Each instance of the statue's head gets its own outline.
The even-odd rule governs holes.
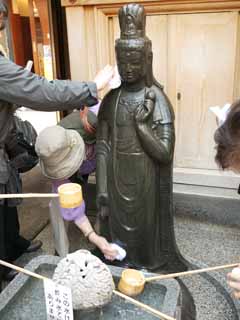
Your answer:
[[[0,31],[4,29],[6,24],[6,20],[8,16],[8,10],[6,2],[4,0],[0,0]]]
[[[121,32],[120,39],[117,39],[115,45],[117,62],[119,71],[122,81],[129,84],[138,82],[144,79],[147,86],[150,87],[153,81],[152,68],[152,45],[150,40],[145,36],[146,17],[144,7],[137,4],[129,4],[122,7],[119,11],[119,21]]]

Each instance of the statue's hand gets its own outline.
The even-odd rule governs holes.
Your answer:
[[[151,90],[147,92],[145,96],[144,104],[139,106],[136,110],[135,115],[135,119],[137,123],[137,124],[141,124],[146,123],[149,118],[153,112],[155,104],[156,96],[154,92],[154,91]]]

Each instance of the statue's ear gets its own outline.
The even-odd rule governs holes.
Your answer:
[[[152,51],[151,51],[147,53],[146,62],[147,71],[146,74],[146,84],[149,88],[150,87],[153,85],[153,74],[152,65],[153,59],[153,55]]]

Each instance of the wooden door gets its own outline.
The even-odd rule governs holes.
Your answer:
[[[162,84],[174,107],[176,116],[176,138],[174,180],[178,185],[197,185],[209,187],[236,188],[240,178],[229,172],[223,173],[217,169],[214,159],[214,146],[213,135],[216,128],[215,116],[209,112],[209,106],[223,105],[227,102],[232,102],[240,90],[240,67],[237,51],[237,35],[239,27],[238,12],[195,13],[179,14],[162,14],[155,9],[148,10],[146,5],[147,17],[147,36],[152,40],[154,72],[156,79]],[[115,64],[114,40],[119,37],[119,30],[117,14],[119,7],[84,6],[76,7],[67,7],[67,20],[70,58],[72,79],[91,80],[98,70],[108,63]]]
[[[175,154],[175,167],[182,168],[206,169],[208,170],[217,169],[214,159],[214,145],[213,136],[216,129],[216,123],[215,118],[209,110],[210,106],[221,105],[233,101],[235,68],[236,58],[236,47],[238,20],[238,12],[226,12],[224,13],[182,14],[169,16],[168,25],[168,50],[169,54],[168,59],[168,93],[175,108],[176,120],[176,132],[177,140]]]
[[[176,141],[174,169],[174,180],[178,185],[191,184],[209,187],[235,188],[240,178],[229,172],[223,173],[218,170],[214,160],[215,153],[213,136],[217,127],[215,117],[209,110],[209,106],[220,105],[233,101],[234,97],[236,73],[235,69],[237,57],[237,46],[238,12],[226,12],[223,13],[181,14],[175,15],[151,15],[147,17],[147,34],[152,41],[154,57],[154,74],[157,80],[162,83],[174,107],[176,116]],[[110,25],[113,31],[109,33],[113,36],[110,47],[110,55],[111,63],[115,63],[114,46],[114,40],[119,37],[118,18],[114,17]]]
[[[47,79],[52,80],[54,76],[54,64],[51,45],[50,32],[50,22],[48,1],[42,0],[28,0],[29,13],[30,17],[30,25],[33,47],[33,53],[35,72],[46,77]]]

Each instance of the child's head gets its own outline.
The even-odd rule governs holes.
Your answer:
[[[232,104],[231,108],[226,120],[216,131],[214,137],[216,145],[216,150],[217,150],[216,154],[215,159],[218,165],[223,169],[230,169],[236,172],[240,172],[240,100],[238,100]]]
[[[85,157],[85,145],[83,140],[81,136],[75,130],[65,129],[62,127],[57,125],[55,126],[48,127],[41,131],[36,141],[35,148],[40,160],[40,164],[43,174],[47,177],[51,179],[55,179],[59,180],[66,179],[72,176],[80,167]]]

